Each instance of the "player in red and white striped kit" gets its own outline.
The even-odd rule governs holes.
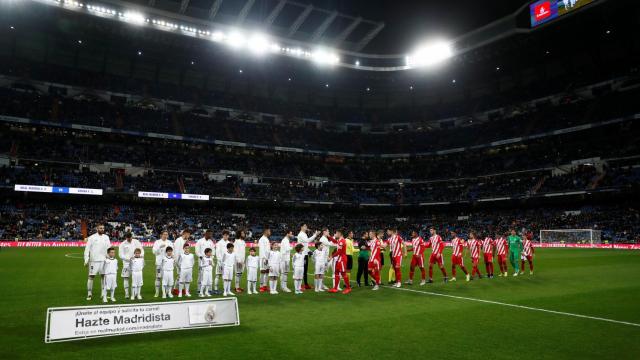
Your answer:
[[[493,254],[495,243],[493,239],[489,236],[488,232],[487,235],[482,242],[482,248],[485,265],[486,270],[488,278],[494,278],[493,261]]]
[[[370,255],[368,263],[368,269],[369,273],[374,280],[375,284],[372,290],[378,290],[381,282],[380,276],[381,262],[381,253],[382,243],[377,236],[376,232],[373,230],[369,230],[369,239],[368,246],[370,249]]]
[[[500,234],[501,233],[496,233],[495,246],[500,270],[500,274],[497,276],[507,276],[507,262],[508,244],[505,236]]]
[[[452,276],[451,281],[456,281],[456,267],[459,266],[465,274],[467,282],[470,280],[470,276],[464,264],[463,259],[463,250],[467,243],[462,238],[458,237],[456,231],[451,231],[452,241],[451,240],[452,248],[452,255],[451,259],[452,263]]]
[[[471,280],[477,273],[479,279],[483,278],[478,267],[480,254],[482,245],[482,243],[477,237],[476,233],[472,231],[469,235],[468,246],[471,256],[472,261],[472,265]]]
[[[347,260],[346,250],[347,244],[342,232],[343,231],[339,230],[335,232],[334,238],[330,238],[329,240],[337,244],[337,248],[332,256],[335,258],[335,278],[334,287],[327,292],[332,293],[337,293],[340,280],[341,276],[345,285],[345,290],[341,292],[344,294],[349,294],[351,291],[349,276],[346,270]]]
[[[395,287],[401,287],[402,274],[401,273],[402,259],[406,251],[404,247],[404,241],[401,236],[397,234],[397,229],[393,228],[389,229],[390,235],[391,235],[387,241],[389,245],[392,259],[392,263],[391,266],[393,267],[395,274],[395,281],[396,279]]]
[[[527,233],[523,242],[523,250],[521,256],[521,261],[520,274],[524,274],[525,260],[527,260],[529,264],[530,271],[530,275],[533,275],[533,256],[535,251],[531,240],[533,236],[531,233]]]
[[[420,285],[425,285],[426,281],[426,272],[424,264],[424,253],[426,249],[426,243],[423,238],[419,236],[418,232],[414,230],[411,234],[412,239],[411,244],[413,254],[412,257],[410,267],[409,279],[405,284],[412,284],[414,275],[415,267],[419,267],[421,272],[421,281]]]
[[[433,264],[437,263],[443,275],[443,279],[445,283],[448,281],[446,270],[445,271],[442,252],[443,252],[445,245],[441,237],[437,233],[435,228],[431,226],[430,231],[430,236],[429,240],[426,245],[427,248],[430,247],[432,248],[432,252],[430,256],[429,263],[429,278],[428,283],[433,283]]]

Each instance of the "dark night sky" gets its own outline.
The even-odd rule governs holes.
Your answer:
[[[346,14],[356,16],[360,15],[368,19],[385,22],[386,26],[382,31],[366,49],[366,52],[389,53],[401,53],[412,47],[423,39],[435,36],[450,38],[460,35],[484,25],[504,16],[512,13],[529,1],[523,0],[405,0],[398,1],[380,0],[303,0],[303,2],[328,9],[335,9]]]

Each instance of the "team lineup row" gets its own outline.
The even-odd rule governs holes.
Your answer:
[[[215,242],[210,229],[195,243],[195,256],[191,252],[190,231],[186,230],[173,242],[168,239],[168,232],[164,230],[151,248],[155,258],[155,297],[191,296],[190,289],[194,267],[198,265],[197,282],[198,295],[202,297],[220,293],[218,289],[219,281],[223,282],[223,296],[233,295],[232,281],[236,292],[244,292],[239,281],[247,270],[247,294],[262,292],[278,295],[278,282],[282,292],[291,292],[287,285],[289,272],[293,269],[294,293],[298,294],[312,288],[308,283],[307,276],[310,259],[314,262],[314,291],[351,293],[349,274],[353,264],[353,254],[358,252],[358,286],[363,273],[368,286],[368,276],[372,277],[373,290],[378,290],[381,283],[380,271],[384,263],[383,250],[388,248],[391,262],[389,278],[394,287],[402,287],[402,260],[412,251],[409,278],[404,284],[412,284],[416,267],[421,271],[421,285],[433,282],[433,268],[435,264],[440,268],[445,284],[449,279],[444,264],[443,250],[446,244],[434,228],[430,228],[429,238],[425,241],[417,231],[412,231],[410,241],[406,243],[394,228],[384,231],[367,230],[354,248],[353,232],[335,231],[332,236],[327,228],[308,237],[307,225],[303,224],[293,247],[294,233],[289,230],[280,242],[270,242],[271,230],[265,227],[256,249],[252,246],[246,256],[245,231],[239,231],[236,238],[230,238],[230,231],[223,231],[221,239]],[[514,269],[513,276],[517,276],[527,260],[532,275],[534,249],[529,234],[522,239],[513,229],[509,234],[496,234],[495,240],[489,236],[481,238],[473,231],[469,233],[469,240],[464,240],[452,229],[450,244],[452,248],[450,281],[456,281],[457,267],[463,271],[468,282],[476,276],[482,278],[479,266],[481,254],[484,260],[487,278],[494,278],[494,256],[497,255],[499,270],[498,276],[507,276],[507,258]],[[101,275],[101,297],[104,302],[115,301],[115,290],[117,286],[118,260],[103,225],[98,225],[95,233],[88,238],[84,253],[84,264],[88,267],[87,300],[92,300],[94,276]],[[143,284],[144,247],[128,233],[118,247],[118,256],[122,263],[121,275],[126,299],[141,299],[141,288]],[[471,272],[464,266],[463,253],[467,247],[472,260]],[[327,269],[332,270],[333,288],[327,288],[323,282]],[[429,279],[427,280],[424,254],[427,248],[432,249],[429,259]],[[340,286],[341,279],[345,287],[343,291]],[[309,246],[314,246],[315,250],[311,252]]]

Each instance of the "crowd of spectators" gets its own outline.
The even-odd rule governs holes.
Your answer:
[[[490,174],[556,167],[578,159],[628,157],[640,154],[640,144],[636,141],[640,133],[640,124],[635,120],[577,132],[528,140],[513,144],[446,154],[400,158],[362,157],[344,157],[333,155],[323,155],[194,143],[133,136],[95,133],[86,131],[19,125],[0,124],[0,153],[14,158],[81,164],[102,164],[106,162],[126,164],[136,167],[194,173],[214,173],[222,170],[241,171],[247,174],[263,177],[306,179],[310,177],[322,177],[332,181],[356,181],[371,182],[395,179],[430,180],[448,179],[481,176]]]
[[[272,240],[278,240],[287,229],[297,230],[302,223],[308,223],[311,229],[326,227],[333,229],[341,228],[361,232],[371,228],[384,229],[393,226],[398,227],[406,239],[414,228],[425,234],[430,226],[435,226],[443,236],[448,237],[447,230],[458,229],[465,235],[471,230],[493,235],[512,227],[532,231],[536,237],[541,229],[593,229],[602,231],[602,240],[612,242],[640,242],[640,208],[620,206],[571,208],[567,210],[554,208],[522,210],[477,210],[465,212],[438,212],[406,215],[354,212],[284,209],[240,209],[225,211],[207,207],[197,207],[146,205],[142,206],[120,205],[73,205],[33,203],[17,203],[5,202],[0,208],[0,240],[62,240],[66,241],[81,240],[83,223],[89,232],[99,223],[105,223],[107,234],[115,240],[121,240],[129,230],[142,240],[154,240],[164,229],[168,230],[174,239],[183,228],[193,229],[195,239],[201,237],[205,229],[212,229],[218,237],[223,229],[237,230],[248,229],[253,236],[251,240],[256,241],[264,226],[270,226],[274,233]]]
[[[613,92],[591,99],[572,97],[557,105],[546,103],[520,110],[487,122],[472,122],[466,126],[440,129],[426,126],[392,134],[361,134],[349,132],[339,132],[290,125],[277,125],[258,119],[249,122],[231,118],[228,111],[216,111],[210,114],[205,109],[159,109],[139,104],[127,104],[103,101],[94,96],[64,97],[32,91],[17,90],[10,88],[0,88],[0,114],[61,123],[70,123],[144,132],[152,132],[208,139],[241,142],[266,146],[281,146],[317,150],[363,153],[410,153],[432,151],[484,144],[503,139],[533,135],[541,132],[559,129],[631,114],[636,110],[634,100],[640,91]]]
[[[623,170],[618,169],[598,175],[593,167],[587,167],[561,175],[552,175],[550,170],[544,170],[495,175],[486,177],[442,180],[430,182],[382,183],[334,182],[315,182],[293,179],[262,179],[254,183],[246,183],[239,177],[232,175],[220,180],[210,178],[205,174],[188,174],[168,172],[152,172],[138,176],[120,176],[114,173],[101,173],[40,165],[27,167],[0,167],[0,174],[4,180],[1,186],[9,190],[16,184],[94,188],[104,189],[107,194],[136,194],[141,191],[176,193],[202,194],[218,197],[283,202],[314,201],[355,204],[415,205],[424,202],[462,202],[504,197],[521,198],[560,192],[609,190],[632,191],[639,185],[640,168]]]

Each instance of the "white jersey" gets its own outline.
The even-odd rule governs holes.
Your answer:
[[[216,257],[218,261],[221,261],[224,255],[227,251],[227,245],[229,242],[228,240],[220,239],[215,245],[215,251]]]
[[[181,272],[186,271],[190,271],[193,269],[194,263],[194,258],[193,254],[186,254],[182,253],[178,259],[178,266]]]
[[[196,243],[195,249],[195,253],[198,258],[204,258],[205,256],[204,251],[208,248],[212,249],[213,252],[215,249],[215,245],[212,239],[205,239],[204,237],[199,239]]]
[[[156,261],[155,262],[156,266],[158,266],[162,265],[164,257],[165,259],[166,257],[166,248],[171,246],[172,248],[172,242],[169,240],[165,240],[159,239],[154,242],[152,249],[152,251],[155,256]]]
[[[302,251],[304,255],[308,254],[309,248],[309,243],[313,242],[317,236],[317,234],[314,235],[310,237],[304,232],[301,231],[297,236],[297,242],[303,244],[303,249]]]
[[[260,261],[258,256],[248,256],[246,261],[247,267],[247,280],[251,282],[256,282],[257,280],[257,274],[259,265],[259,261]]]
[[[173,272],[174,268],[174,261],[173,257],[170,257],[164,256],[161,261],[161,267],[163,272]]]
[[[268,264],[270,268],[271,269],[279,267],[282,259],[281,254],[279,251],[270,251],[268,257]]]
[[[316,249],[313,253],[313,259],[316,264],[325,264],[328,258],[328,250],[325,248],[321,249]]]
[[[133,258],[130,262],[131,272],[134,273],[142,272],[145,264],[144,259],[141,257],[137,258]]]
[[[200,266],[202,271],[211,271],[211,270],[213,266],[213,257],[209,257],[205,256],[199,261],[199,266]]]
[[[304,267],[304,259],[305,255],[301,252],[299,253],[295,252],[293,256],[293,266],[295,270],[295,268]]]
[[[234,242],[234,253],[236,257],[236,261],[239,263],[243,263],[245,262],[246,254],[246,245],[245,241],[240,239],[236,239]]]
[[[181,237],[178,237],[174,242],[174,253],[173,251],[174,258],[177,261],[183,253],[183,249],[184,245],[187,241]]]
[[[200,259],[200,261],[199,266],[200,264],[202,277],[201,278],[201,285],[204,286],[211,286],[212,281],[212,277],[213,257],[209,257],[205,256]]]
[[[227,269],[233,269],[236,263],[236,258],[234,253],[225,252],[219,260],[224,268]]]
[[[319,241],[324,245],[324,251],[326,251],[326,256],[327,260],[331,260],[329,258],[329,255],[331,251],[330,247],[337,247],[337,244],[330,241],[326,236],[322,236]]]
[[[118,262],[116,258],[106,258],[104,261],[103,270],[103,274],[106,275],[113,275],[117,274],[118,266]]]
[[[130,262],[130,268],[132,281],[131,285],[134,287],[141,287],[143,284],[143,270],[145,263],[143,257],[136,258],[134,257]]]
[[[289,263],[288,262],[290,261],[291,251],[291,247],[290,243],[289,238],[288,236],[285,236],[281,241],[280,245],[281,261]]]
[[[85,263],[92,262],[100,262],[105,260],[107,256],[107,249],[112,246],[109,238],[106,234],[100,235],[96,233],[88,237],[84,252],[84,259]]]
[[[270,251],[271,253],[270,247],[270,243],[269,239],[265,236],[263,236],[259,239],[258,243],[259,257],[262,260],[267,260],[269,256]]]
[[[130,241],[125,240],[120,243],[118,251],[119,258],[125,263],[129,261],[134,257],[134,253],[135,249],[141,249],[141,257],[144,257],[144,250],[142,244],[137,239],[133,239]]]
[[[255,256],[248,256],[247,259],[246,264],[247,268],[251,269],[252,268],[256,268],[256,270],[259,266],[259,257]]]

